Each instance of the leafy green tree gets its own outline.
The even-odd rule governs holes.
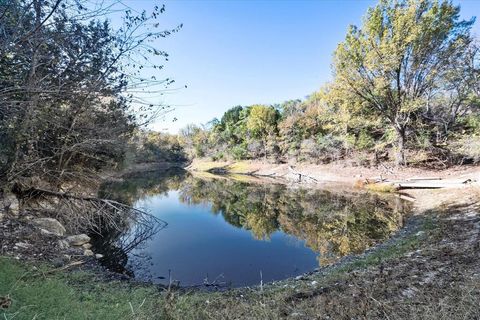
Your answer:
[[[180,134],[182,143],[186,149],[187,153],[190,157],[201,157],[205,156],[207,152],[209,147],[208,142],[208,132],[202,127],[194,124],[190,124],[180,130]]]
[[[397,136],[396,146],[397,150],[396,161],[398,165],[406,165],[405,150],[407,134],[415,117],[426,104],[428,94],[434,89],[442,86],[450,68],[462,63],[471,39],[469,32],[474,20],[464,21],[459,19],[459,7],[453,5],[448,1],[416,0],[407,1],[395,0],[381,0],[378,5],[368,11],[361,28],[351,26],[344,41],[337,46],[334,60],[335,84],[343,94],[348,95],[352,93],[360,102],[363,108],[374,110],[382,119],[395,129]]]
[[[253,137],[261,139],[263,143],[264,150],[264,154],[265,160],[267,157],[267,148],[268,140],[269,136],[276,134],[277,128],[277,122],[279,118],[279,114],[277,110],[272,107],[261,105],[255,105],[250,107],[250,113],[246,125],[247,128]]]

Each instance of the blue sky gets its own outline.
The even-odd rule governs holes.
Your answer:
[[[128,0],[123,2],[137,10],[150,9],[153,5],[165,3],[166,9],[162,24],[171,28],[183,22],[183,28],[179,33],[158,42],[157,47],[168,52],[170,58],[160,76],[173,78],[177,83],[173,86],[180,88],[165,96],[162,102],[176,108],[162,119],[158,119],[151,127],[155,130],[175,133],[189,123],[204,124],[215,117],[219,117],[229,108],[236,105],[250,105],[256,103],[270,104],[304,97],[316,90],[331,77],[330,65],[333,52],[338,42],[342,41],[349,24],[359,25],[368,7],[372,6],[377,2],[372,0],[262,1],[181,1]],[[456,0],[462,6],[462,17],[467,18],[480,14],[480,0]],[[480,35],[478,21],[473,30]]]

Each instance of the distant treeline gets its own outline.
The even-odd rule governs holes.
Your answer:
[[[333,58],[333,80],[304,100],[294,100],[275,105],[236,106],[227,111],[220,120],[216,119],[204,126],[188,125],[179,135],[190,157],[208,157],[214,160],[233,159],[267,159],[271,161],[299,161],[322,162],[350,158],[362,163],[394,161],[398,164],[433,164],[471,163],[480,161],[480,49],[470,32],[474,19],[467,21],[459,19],[460,8],[447,1],[416,0],[412,1],[381,0],[377,6],[368,10],[361,27],[350,26],[344,41],[338,45]]]

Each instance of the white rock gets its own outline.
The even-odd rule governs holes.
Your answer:
[[[408,298],[413,298],[415,295],[415,291],[417,291],[411,288],[408,288],[404,290],[400,293],[404,296]]]
[[[31,222],[37,226],[57,236],[62,236],[65,234],[66,230],[62,224],[57,220],[52,218],[38,218],[34,220]]]
[[[49,236],[56,235],[52,232],[48,231],[44,229],[40,229],[40,233],[45,236]]]
[[[84,256],[94,256],[94,254],[92,250],[87,249],[87,250],[84,251]]]
[[[14,194],[9,193],[9,194],[4,195],[3,204],[3,209],[6,209],[8,213],[9,213],[14,216],[18,216],[20,207],[19,202],[17,198]]]
[[[102,259],[104,256],[105,255],[99,254],[95,254],[95,258],[98,259]]]
[[[16,244],[15,242],[15,247],[19,248],[28,249],[30,246],[31,248],[31,245],[27,243],[21,242],[17,242]]]
[[[70,245],[77,246],[81,246],[89,242],[91,239],[88,235],[84,234],[80,234],[78,235],[73,235],[66,238],[66,240]]]
[[[69,248],[69,243],[65,240],[59,240],[58,243],[59,248],[62,250]]]

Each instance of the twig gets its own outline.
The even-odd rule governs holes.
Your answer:
[[[81,260],[83,261],[75,261],[65,266],[59,268],[53,269],[43,273],[44,275],[53,273],[58,271],[62,271],[72,267],[81,265],[85,263],[85,261]]]

